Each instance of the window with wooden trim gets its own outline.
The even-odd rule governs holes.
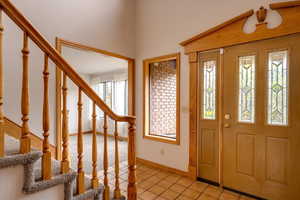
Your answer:
[[[180,120],[179,113],[180,93],[179,95],[180,71],[180,63],[179,65],[180,54],[173,54],[165,56],[144,60],[144,138],[175,144],[179,144],[180,139],[179,128]]]

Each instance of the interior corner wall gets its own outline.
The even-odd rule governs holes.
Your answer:
[[[189,108],[189,68],[188,59],[179,43],[187,39],[219,24],[243,13],[251,9],[257,10],[260,6],[268,7],[269,3],[279,2],[284,0],[251,0],[246,1],[234,0],[228,0],[224,1],[216,0],[205,1],[197,0],[137,0],[136,7],[136,99],[137,129],[137,157],[152,161],[163,165],[181,170],[187,171],[188,167],[189,149],[189,109],[196,109],[194,108]],[[142,60],[148,58],[154,57],[177,52],[181,52],[181,100],[180,110],[181,115],[180,126],[181,128],[180,145],[168,144],[144,139],[142,131],[143,117],[142,82],[143,72]]]
[[[42,0],[44,1],[30,0],[23,1],[17,0],[10,0],[44,37],[55,47],[55,37],[59,37],[68,40],[77,42],[98,48],[103,49],[131,57],[135,57],[135,0],[91,0],[87,1],[81,0]],[[4,77],[4,111],[5,115],[16,123],[21,124],[21,104],[22,70],[22,56],[21,52],[23,40],[23,32],[4,14]],[[43,132],[42,127],[43,85],[43,77],[42,75],[44,54],[30,41],[29,74],[30,103],[29,122],[29,126],[31,131],[41,137]],[[54,65],[50,63],[49,69],[50,73],[49,87],[50,121],[50,143],[55,144],[55,113],[56,109],[55,98],[55,69]]]

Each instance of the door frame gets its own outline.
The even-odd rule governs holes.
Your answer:
[[[56,49],[61,55],[62,51],[62,47],[68,47],[76,49],[86,50],[91,51],[113,57],[121,59],[128,61],[128,114],[134,116],[135,114],[135,59],[127,57],[119,54],[89,46],[75,42],[66,40],[58,37],[56,37]],[[61,89],[62,85],[62,71],[58,68],[56,68],[56,159],[61,161],[62,151],[61,145],[62,141],[62,111],[61,113],[62,107],[62,93]]]
[[[300,1],[291,1],[287,2],[275,3],[269,4],[270,9],[278,12],[282,19],[281,24],[274,28],[269,29],[265,21],[268,10],[262,7],[255,13],[253,9],[246,12],[219,25],[199,34],[180,43],[180,45],[184,47],[185,53],[188,57],[189,63],[189,109],[189,156],[188,171],[189,175],[195,179],[197,178],[197,142],[198,124],[197,117],[198,111],[197,104],[199,96],[198,91],[198,84],[199,80],[198,73],[199,53],[215,49],[221,49],[225,47],[256,41],[284,36],[296,33],[300,33],[300,24],[298,19],[300,18]],[[258,20],[258,24],[256,25],[256,29],[253,33],[247,34],[243,32],[243,28],[249,17],[255,14]],[[221,163],[220,170],[222,166],[222,143],[220,143],[220,165]],[[222,172],[220,172],[220,184],[222,187]],[[223,63],[223,55],[220,58],[220,63]],[[233,34],[236,37],[232,37]],[[223,75],[222,73],[221,80]]]

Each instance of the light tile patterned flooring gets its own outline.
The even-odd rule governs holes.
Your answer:
[[[137,176],[137,186],[138,200],[205,200],[254,200],[254,199],[234,193],[230,191],[221,189],[217,187],[204,183],[186,178],[173,173],[167,172],[160,169],[155,168],[138,163],[136,172]],[[123,195],[126,195],[127,191],[127,163],[123,161],[120,165],[120,187]],[[108,171],[109,182],[111,190],[115,189],[114,188],[114,168],[110,167]],[[101,178],[103,178],[103,173],[101,173]]]

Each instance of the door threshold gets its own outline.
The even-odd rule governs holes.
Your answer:
[[[215,186],[219,187],[221,185],[217,182],[213,181],[199,177],[197,177],[197,180],[201,182],[202,182]]]
[[[245,196],[257,199],[258,200],[267,200],[267,199],[255,196],[256,195],[253,195],[239,191],[231,188],[229,188],[225,186],[223,186],[223,189],[225,189],[239,194]]]
[[[225,186],[222,187],[222,188],[236,193],[241,195],[253,198],[259,200],[267,200],[267,199],[255,196],[256,195],[253,195],[239,191]],[[198,177],[197,176],[197,181],[203,182],[208,184],[211,185],[219,187],[221,185],[217,182],[206,179]]]

